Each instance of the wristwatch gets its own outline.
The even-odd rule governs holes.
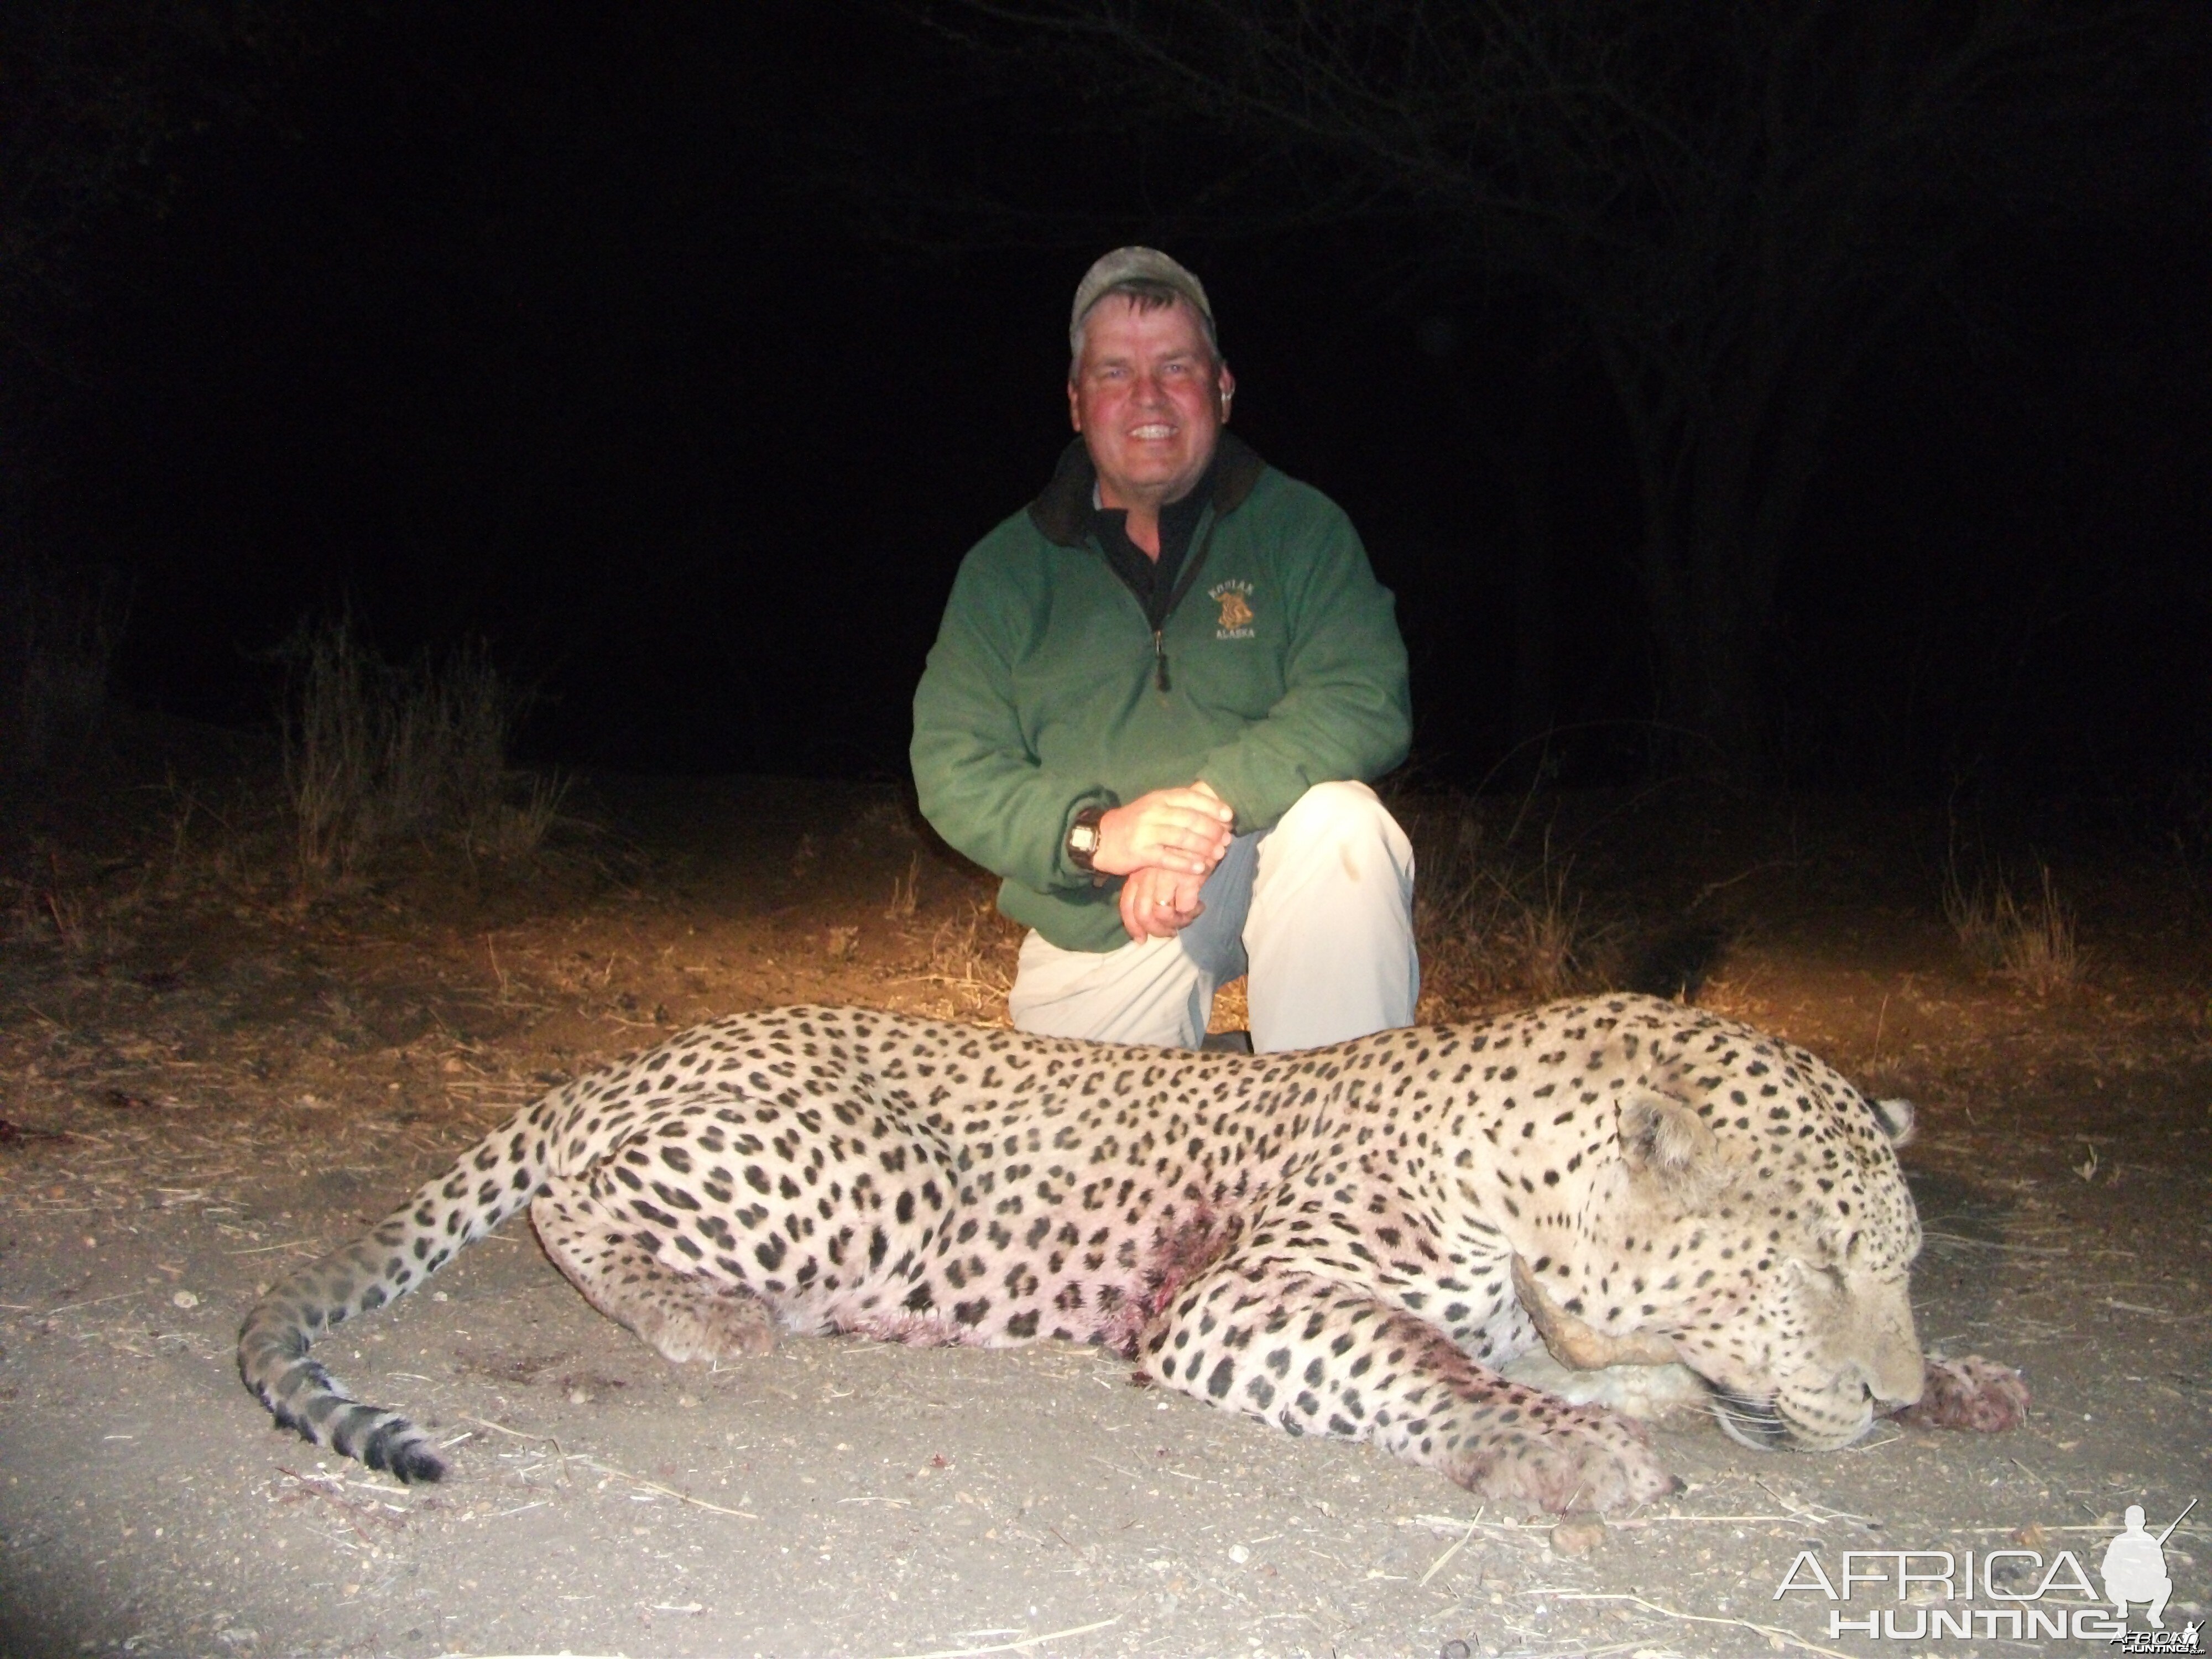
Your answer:
[[[1065,848],[1069,862],[1082,872],[1096,873],[1093,861],[1101,844],[1101,822],[1108,809],[1103,805],[1094,805],[1081,809],[1072,822],[1066,839]]]

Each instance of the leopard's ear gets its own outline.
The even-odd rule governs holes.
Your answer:
[[[1698,1206],[1721,1182],[1723,1160],[1720,1146],[1711,1128],[1691,1106],[1670,1095],[1641,1091],[1620,1108],[1618,1133],[1625,1160],[1632,1174],[1653,1182],[1682,1205]]]
[[[1903,1098],[1874,1099],[1869,1099],[1877,1121],[1893,1148],[1900,1148],[1908,1144],[1915,1133],[1917,1109],[1911,1101]]]

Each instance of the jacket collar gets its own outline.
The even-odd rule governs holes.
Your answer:
[[[1051,481],[1027,509],[1033,521],[1049,541],[1063,546],[1080,546],[1090,523],[1096,472],[1079,434],[1062,451]],[[1255,485],[1267,464],[1246,442],[1225,429],[1219,435],[1214,465],[1213,510],[1218,517],[1242,504]]]

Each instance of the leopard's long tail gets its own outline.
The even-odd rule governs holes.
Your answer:
[[[241,1379],[283,1425],[303,1437],[410,1482],[439,1480],[447,1468],[425,1433],[402,1414],[356,1401],[307,1351],[318,1336],[357,1314],[374,1310],[416,1288],[467,1244],[491,1231],[530,1202],[546,1180],[545,1103],[539,1103],[493,1132],[368,1234],[293,1273],[272,1287],[252,1309],[240,1331],[237,1359]]]

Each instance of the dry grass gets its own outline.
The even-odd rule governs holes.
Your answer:
[[[1571,860],[1554,860],[1547,836],[1531,854],[1515,848],[1511,831],[1492,833],[1473,804],[1448,802],[1437,806],[1398,808],[1415,839],[1419,872],[1415,897],[1415,925],[1425,978],[1484,998],[1510,991],[1545,1000],[1583,987],[1593,981],[1602,931],[1587,919],[1582,899],[1571,884]]]
[[[1969,960],[1984,970],[2012,980],[2039,997],[2068,988],[2080,982],[2082,963],[2072,912],[2058,896],[2049,867],[2039,865],[2039,893],[2023,902],[2003,876],[1962,878],[1954,858],[1947,866],[1943,894],[1944,913]]]
[[[559,811],[573,781],[564,775],[509,774],[510,779],[519,775],[523,791],[518,800],[495,798],[465,826],[465,840],[472,850],[485,852],[501,860],[521,859],[539,849],[560,816]]]
[[[992,900],[985,899],[963,905],[958,913],[938,923],[928,945],[928,968],[916,977],[942,988],[948,996],[948,1015],[1003,1024],[1009,1023],[1006,998],[1011,990],[1024,930],[1001,915]]]
[[[908,921],[915,915],[919,904],[921,854],[918,850],[911,854],[908,869],[903,877],[895,878],[890,902],[883,913],[886,919],[896,921]]]
[[[2183,878],[2197,905],[2203,906],[2212,893],[2212,774],[2193,769],[2185,772],[2173,786],[2167,805],[2169,820],[2168,835]]]
[[[112,665],[122,630],[124,609],[112,583],[73,577],[40,562],[0,563],[0,772],[40,773],[68,758],[91,737],[106,707]]]
[[[516,859],[537,849],[556,817],[568,782],[515,772],[507,762],[508,742],[526,702],[497,672],[481,647],[465,647],[441,664],[424,660],[405,670],[386,664],[357,639],[348,623],[341,620],[297,634],[284,653],[294,671],[283,728],[284,776],[295,823],[295,861],[302,885],[353,876],[391,844],[407,837],[452,836],[473,853]]]
[[[57,869],[53,878],[12,883],[9,936],[21,943],[52,939],[72,957],[88,953],[94,944],[94,919],[88,895],[67,884]]]
[[[174,876],[183,861],[131,857],[92,859],[64,840],[33,836],[15,874],[0,875],[0,939],[10,943],[58,947],[61,960],[76,969],[112,960],[125,951],[143,914],[158,895],[179,886]]]

